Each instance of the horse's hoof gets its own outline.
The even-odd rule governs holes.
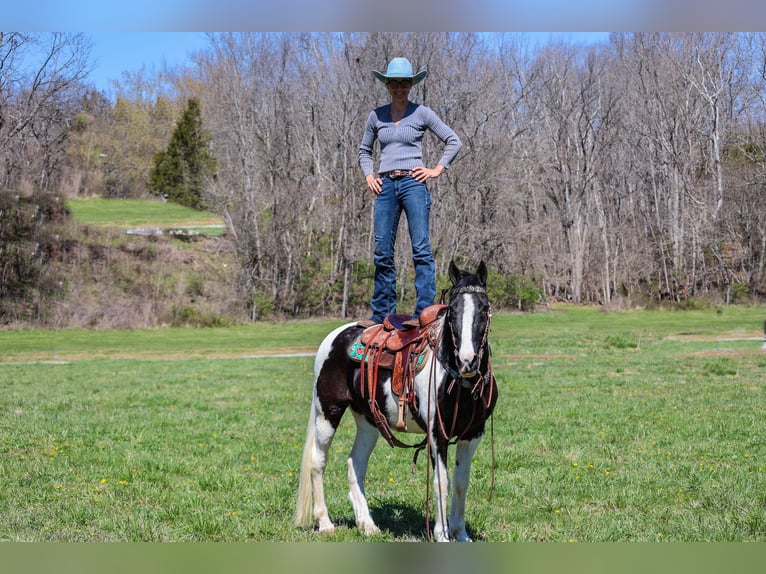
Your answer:
[[[449,538],[443,531],[439,530],[435,530],[434,533],[434,540],[437,542],[449,542],[450,540]]]
[[[318,530],[319,534],[324,535],[330,535],[334,533],[335,532],[335,528],[334,524],[330,523],[328,524],[320,524]]]
[[[367,536],[380,534],[380,530],[375,523],[364,523],[359,525],[359,527]]]
[[[473,542],[473,541],[470,536],[464,533],[454,536],[454,540],[458,542]]]

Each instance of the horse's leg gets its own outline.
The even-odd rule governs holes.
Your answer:
[[[453,482],[453,493],[450,505],[449,525],[451,539],[458,541],[471,542],[465,528],[465,505],[472,461],[474,455],[482,438],[478,437],[469,441],[458,441],[456,448]]]
[[[368,504],[365,494],[364,483],[370,456],[379,436],[379,432],[376,427],[372,425],[360,414],[354,413],[357,430],[354,442],[348,461],[349,498],[353,506],[357,527],[367,535],[376,534],[381,532],[370,515]]]
[[[323,476],[327,461],[327,455],[336,430],[334,426],[326,419],[318,404],[315,404],[316,415],[314,442],[311,457],[311,477],[314,499],[314,516],[318,522],[319,532],[332,532],[335,528],[329,517],[324,495]]]
[[[447,469],[447,445],[445,441],[437,441],[437,443],[444,443],[437,447],[432,442],[431,446],[432,452],[432,460],[434,471],[433,486],[435,509],[435,514],[434,537],[437,542],[445,542],[449,541],[449,530],[447,520],[447,502],[449,491],[449,481]]]
[[[324,416],[315,395],[311,407],[302,459],[295,519],[295,524],[300,527],[307,527],[312,525],[312,492],[313,494],[313,516],[318,520],[320,532],[331,531],[335,528],[329,518],[324,496],[323,483],[323,474],[326,466],[328,449],[334,435],[335,429]]]
[[[309,509],[313,493],[313,517],[317,520],[320,533],[334,531],[334,526],[329,517],[324,494],[323,476],[327,463],[327,455],[337,429],[352,398],[347,382],[350,367],[347,349],[351,340],[360,330],[351,324],[340,326],[325,337],[316,353],[314,364],[314,387],[307,433],[302,460],[295,523],[300,526],[307,526],[311,524],[311,513]]]

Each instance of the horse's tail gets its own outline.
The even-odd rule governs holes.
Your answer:
[[[312,483],[311,479],[312,469],[312,458],[315,436],[316,407],[313,399],[312,399],[306,436],[302,458],[297,499],[295,518],[295,525],[299,527],[307,527],[312,525]]]

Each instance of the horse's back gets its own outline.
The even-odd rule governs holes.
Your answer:
[[[355,322],[345,324],[338,327],[328,334],[323,340],[318,348],[315,358],[314,369],[315,378],[318,378],[323,368],[328,361],[332,361],[338,363],[344,363],[348,358],[348,348],[361,329]]]

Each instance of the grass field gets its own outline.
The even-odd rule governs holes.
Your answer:
[[[292,526],[295,490],[311,392],[312,356],[268,357],[280,353],[310,353],[337,321],[308,321],[213,329],[168,329],[121,331],[0,331],[0,540],[20,541],[311,541],[325,538]],[[474,464],[466,514],[469,532],[478,541],[766,541],[766,351],[761,350],[766,307],[736,307],[684,312],[641,311],[605,313],[589,308],[562,307],[531,315],[497,314],[491,332],[494,366],[501,393],[494,421],[495,491],[490,502],[491,440],[482,443]],[[367,486],[372,514],[384,531],[374,541],[418,540],[424,537],[425,456],[411,474],[411,452],[391,449],[382,440],[372,457]],[[347,495],[345,460],[353,439],[353,421],[346,418],[331,450],[326,481],[328,507],[339,528],[329,540],[360,541]]]
[[[108,227],[130,228],[135,227],[153,227],[204,231],[210,233],[221,232],[223,227],[221,218],[213,214],[196,210],[172,203],[157,200],[127,199],[80,198],[67,200],[67,205],[76,221],[90,225]]]

